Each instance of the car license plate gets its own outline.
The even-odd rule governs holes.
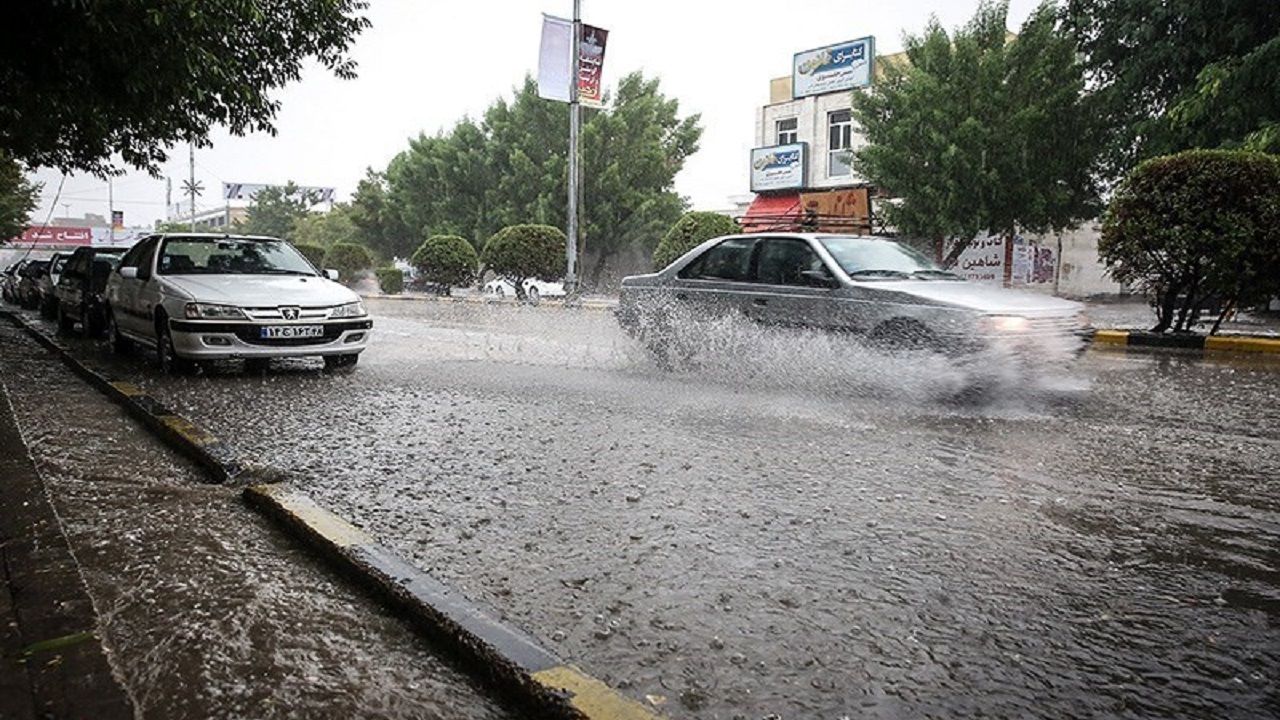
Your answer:
[[[264,339],[278,339],[323,337],[324,331],[321,325],[302,325],[300,326],[269,326],[260,328],[260,336]]]

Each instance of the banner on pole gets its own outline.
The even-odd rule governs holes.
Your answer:
[[[572,21],[544,14],[540,50],[538,73],[538,93],[541,98],[566,102],[570,102],[570,87],[572,68],[570,49],[572,42]]]
[[[540,98],[569,102],[572,77],[572,57],[571,53],[573,24],[571,20],[544,14],[538,68],[538,93]],[[592,107],[603,107],[603,64],[608,31],[584,23],[581,28],[582,35],[578,50],[579,54],[578,95],[581,104]]]
[[[252,200],[257,193],[267,188],[283,188],[287,186],[279,185],[239,183],[229,183],[223,182],[222,187],[223,200]],[[290,197],[294,199],[301,199],[308,196],[315,202],[332,202],[336,193],[336,189],[331,187],[295,186],[294,192]]]
[[[582,37],[579,46],[579,75],[578,79],[579,101],[584,105],[591,107],[603,107],[602,74],[608,31],[584,24],[581,28]]]
[[[111,213],[111,224],[112,228],[119,230],[124,228],[124,212],[121,210],[113,210]]]

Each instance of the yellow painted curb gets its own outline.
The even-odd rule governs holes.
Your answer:
[[[1280,339],[1253,337],[1209,336],[1205,341],[1205,350],[1211,350],[1237,352],[1272,353],[1280,353]]]
[[[204,448],[216,443],[217,439],[211,434],[203,430],[181,416],[171,415],[160,415],[156,418],[167,427],[178,434],[186,440],[199,447]]]
[[[530,676],[542,686],[553,691],[567,691],[570,695],[570,704],[586,718],[593,720],[660,720],[658,716],[639,703],[619,694],[600,681],[585,674],[573,667],[561,665],[536,672]]]
[[[110,383],[113,388],[122,394],[128,397],[133,398],[144,396],[145,392],[139,387],[131,383],[122,381],[115,381]]]
[[[1105,330],[1099,330],[1094,333],[1093,342],[1111,344],[1118,344],[1123,345],[1128,343],[1129,334],[1127,331]]]
[[[291,492],[287,487],[275,485],[257,485],[248,489],[248,491],[273,500],[283,513],[287,514],[292,520],[304,526],[329,542],[340,548],[372,544],[373,540],[369,535],[345,520],[319,506],[308,497]]]

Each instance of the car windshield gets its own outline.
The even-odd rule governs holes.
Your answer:
[[[287,243],[282,240],[233,238],[194,238],[181,237],[166,239],[158,267],[159,274],[169,275],[218,274],[270,274],[315,276],[316,272],[303,256]]]
[[[881,239],[836,236],[820,238],[820,241],[844,271],[855,279],[900,278],[925,279],[959,279],[956,275],[940,269],[924,255],[897,242]]]

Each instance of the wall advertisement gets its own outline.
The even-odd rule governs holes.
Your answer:
[[[792,89],[793,98],[850,90],[857,87],[865,87],[871,84],[874,59],[874,37],[863,38],[794,54],[793,62]]]
[[[783,190],[794,190],[804,187],[807,170],[807,144],[803,142],[752,149],[751,156],[750,188],[752,192],[763,192]]]

